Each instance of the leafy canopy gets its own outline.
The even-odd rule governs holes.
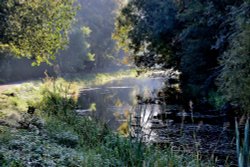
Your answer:
[[[113,35],[113,38],[117,40],[120,48],[122,48],[126,51],[129,51],[133,53],[135,57],[135,63],[139,66],[149,67],[154,65],[154,63],[164,63],[161,58],[163,58],[166,62],[168,59],[170,54],[170,50],[168,47],[171,42],[172,33],[176,26],[176,16],[177,10],[175,5],[176,4],[169,0],[167,1],[159,1],[155,0],[151,1],[147,0],[131,0],[121,11],[117,19],[116,24],[116,30]]]
[[[2,0],[0,4],[0,51],[9,52],[13,54],[18,57],[25,57],[31,59],[35,59],[38,65],[42,62],[50,63],[50,59],[51,60],[55,59],[55,54],[67,44],[67,31],[70,27],[71,23],[75,16],[77,6],[74,5],[75,0],[6,0]]]
[[[232,102],[240,105],[244,111],[250,113],[250,53],[250,12],[249,14],[250,8],[250,2],[242,4],[239,8],[233,8],[229,14],[230,16],[229,22],[233,25],[235,31],[229,35],[229,47],[220,57],[219,61],[223,68],[222,69],[220,75],[218,79],[218,83],[220,90],[223,94],[225,99]]]
[[[181,0],[130,0],[122,9],[117,18],[115,32],[113,36],[118,42],[119,46],[132,54],[136,65],[140,67],[153,68],[155,67],[165,69],[170,67],[177,69],[181,72],[180,82],[182,91],[186,101],[191,100],[198,103],[201,99],[218,98],[216,97],[210,97],[213,92],[221,93],[217,95],[222,96],[228,101],[233,101],[241,105],[245,111],[250,109],[250,85],[249,73],[250,69],[249,64],[249,50],[250,46],[249,33],[249,16],[250,0],[195,0],[191,1]],[[217,92],[219,87],[222,92]],[[219,80],[218,84],[215,83]]]

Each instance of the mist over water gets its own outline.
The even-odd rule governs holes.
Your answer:
[[[127,111],[132,113],[137,104],[137,96],[139,95],[145,97],[150,97],[157,96],[158,90],[164,86],[164,78],[153,79],[155,78],[127,78],[120,80],[111,82],[105,85],[95,88],[83,89],[80,95],[79,102],[80,108],[85,110],[90,108],[91,104],[96,104],[96,111],[92,111],[92,114],[103,121],[108,123],[108,125],[114,129],[117,129],[122,122],[127,121],[124,115]]]

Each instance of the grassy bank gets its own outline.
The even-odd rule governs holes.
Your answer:
[[[110,73],[105,73],[87,74],[77,74],[73,76],[72,75],[64,77],[66,81],[73,82],[74,82],[81,86],[86,87],[102,85],[107,83],[111,81],[118,80],[130,77],[136,77],[137,73],[135,69],[131,69],[129,70],[121,70],[116,72]]]
[[[72,82],[61,79],[46,78],[43,82],[34,82],[24,84],[6,91],[1,94],[1,101],[0,110],[1,114],[0,123],[0,164],[4,167],[49,166],[63,166],[67,167],[88,166],[160,166],[166,166],[170,167],[179,166],[210,166],[207,164],[203,164],[198,157],[175,151],[171,147],[163,148],[158,148],[157,146],[147,145],[128,137],[124,137],[110,130],[106,125],[91,117],[80,117],[74,113],[75,106],[76,108],[79,86],[88,86],[102,84],[115,79],[119,79],[129,76],[122,73],[112,75],[102,74],[85,79],[70,79]],[[36,108],[35,113],[31,106]],[[131,73],[131,76],[135,74]]]
[[[22,167],[31,166],[98,166],[148,166],[171,167],[178,166],[182,167],[187,166],[209,166],[207,165],[203,165],[193,157],[189,155],[181,154],[172,151],[171,148],[161,149],[151,146],[146,146],[138,142],[133,142],[127,138],[122,137],[116,134],[111,132],[102,125],[95,121],[87,119],[75,120],[75,124],[66,123],[61,119],[51,117],[50,119],[46,119],[46,123],[45,127],[39,130],[11,130],[7,128],[1,127],[1,136],[0,163],[4,166]]]
[[[43,100],[43,93],[45,89],[54,89],[56,84],[57,89],[66,89],[59,92],[62,92],[72,94],[76,97],[78,96],[78,89],[80,88],[97,86],[102,85],[111,81],[123,79],[129,77],[136,77],[136,70],[128,70],[124,71],[121,71],[110,73],[106,73],[88,74],[82,75],[78,74],[74,76],[54,79],[53,80],[48,80],[49,76],[47,79],[42,80],[25,82],[25,83],[12,86],[9,86],[9,88],[2,92],[0,92],[0,120],[2,116],[3,117],[14,115],[18,117],[18,114],[21,113],[26,112],[29,106],[39,105],[39,101]],[[73,90],[75,92],[66,92]],[[64,87],[65,85],[69,85],[65,88]]]

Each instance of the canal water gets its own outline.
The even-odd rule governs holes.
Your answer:
[[[128,78],[112,81],[104,85],[85,88],[81,89],[79,100],[79,115],[89,116],[90,115],[105,123],[114,130],[126,135],[130,134],[134,138],[139,138],[143,140],[143,142],[172,147],[176,150],[200,154],[201,158],[216,159],[216,163],[219,165],[229,164],[233,167],[236,161],[234,138],[232,129],[226,127],[224,123],[219,120],[219,124],[213,122],[219,118],[198,113],[191,113],[193,119],[190,119],[190,113],[186,113],[181,106],[173,104],[174,105],[166,105],[158,100],[159,91],[166,86],[168,76],[156,76],[151,77],[139,78]],[[151,99],[151,101],[141,103],[141,96],[144,99]]]
[[[117,129],[123,123],[127,121],[128,115],[133,114],[134,110],[137,105],[137,96],[150,97],[156,97],[159,90],[164,87],[164,77],[158,77],[156,78],[127,78],[120,80],[111,81],[110,83],[101,86],[81,89],[79,101],[80,108],[92,115],[96,117],[100,120],[109,125],[113,129]]]

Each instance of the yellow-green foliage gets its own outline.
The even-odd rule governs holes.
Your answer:
[[[75,0],[48,0],[44,1],[38,0],[29,1],[17,0],[2,0],[0,6],[1,10],[5,13],[0,15],[0,22],[1,26],[0,30],[2,35],[0,41],[0,50],[6,50],[11,52],[15,55],[20,57],[35,58],[37,63],[39,64],[42,62],[49,62],[50,59],[55,59],[54,55],[58,52],[58,50],[63,48],[67,42],[67,32],[76,13],[76,7],[74,4]]]
[[[63,114],[64,116],[67,115],[67,112],[74,109],[76,105],[78,97],[78,90],[77,84],[71,83],[66,82],[65,80],[61,79],[56,80],[52,78],[46,78],[44,83],[41,88],[42,91],[41,91],[43,98],[40,105],[40,109],[48,113],[48,114],[59,115]]]
[[[82,78],[80,75],[80,77],[76,79],[72,78],[70,79],[75,81],[79,84],[77,85],[86,86],[95,86],[105,84],[114,80],[117,80],[130,77],[136,77],[136,70],[132,69],[133,70],[122,70],[117,72],[111,73],[98,73],[95,75],[92,74],[88,75],[84,75]]]
[[[4,117],[9,117],[15,115],[15,117],[19,117],[21,113],[26,112],[28,108],[28,106],[35,106],[41,99],[42,98],[40,92],[39,93],[39,88],[40,84],[35,82],[31,83],[26,83],[22,85],[15,86],[5,91],[0,94],[0,102],[1,100],[0,107],[0,115],[2,115]]]
[[[57,93],[61,96],[66,97],[70,97],[74,99],[76,101],[78,97],[79,91],[79,87],[77,83],[75,82],[69,82],[61,78],[56,79],[47,77],[47,78],[44,79],[43,83],[40,88],[40,89],[42,92],[43,93],[47,91],[48,92],[53,92]]]
[[[78,96],[78,85],[75,83],[68,82],[62,79],[58,79],[56,80],[52,78],[47,78],[42,82],[34,82],[26,83],[16,86],[5,91],[0,94],[0,116],[9,116],[12,114],[18,114],[23,113],[27,111],[29,106],[33,106],[38,109],[41,109],[41,105],[45,95],[49,92],[53,92],[59,96],[59,97],[72,98],[76,103]]]

